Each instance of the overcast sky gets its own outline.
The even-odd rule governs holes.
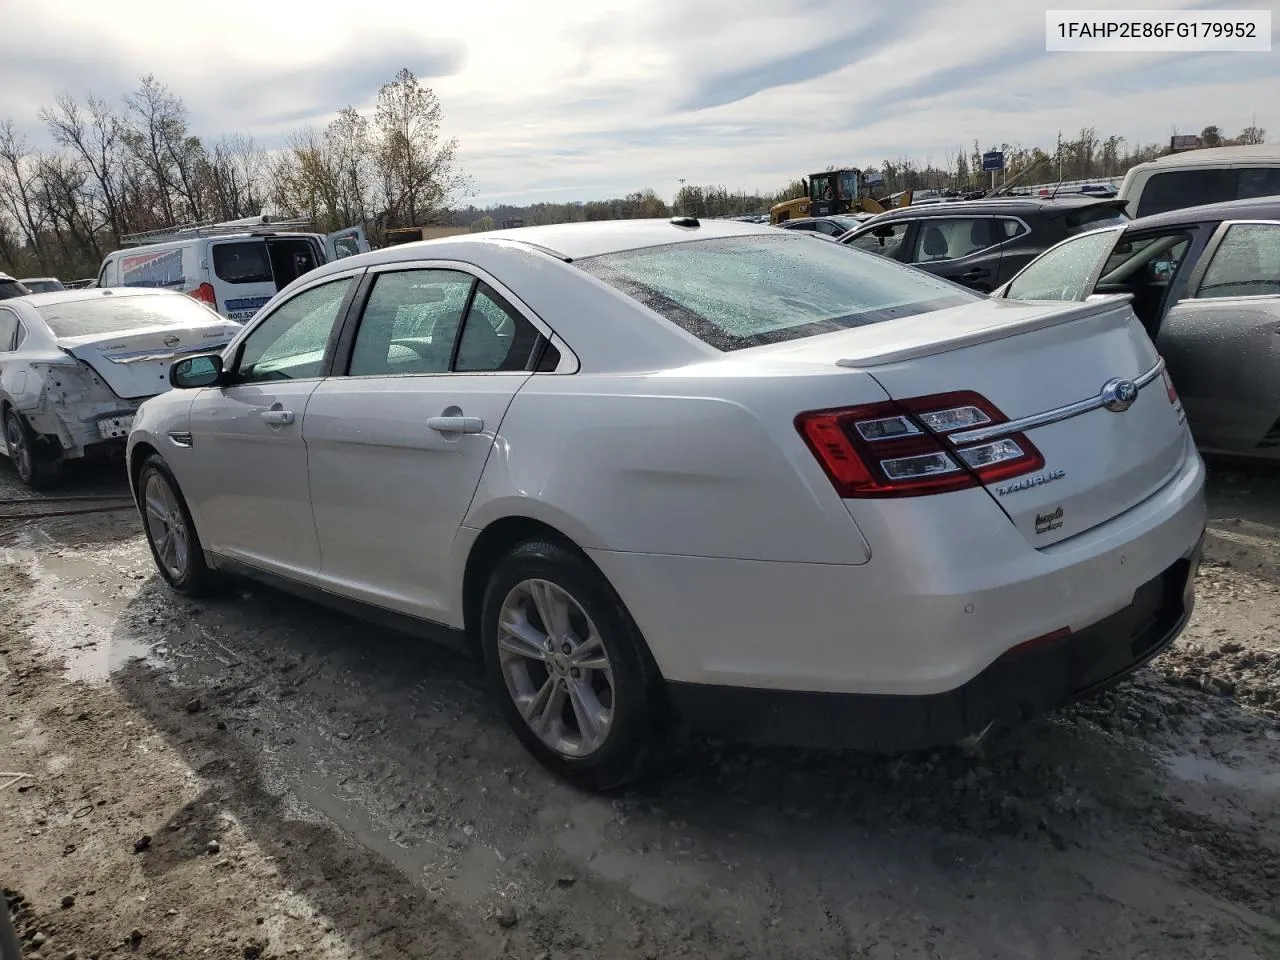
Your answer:
[[[680,178],[747,189],[770,189],[830,164],[867,165],[902,155],[942,162],[944,153],[974,140],[1052,146],[1059,128],[1069,135],[1084,126],[1146,142],[1216,123],[1230,136],[1253,120],[1280,139],[1280,43],[1269,53],[1159,54],[1076,54],[1044,52],[1044,5],[1024,0],[609,0],[375,0],[354,4],[221,0],[217,3],[43,0],[7,8],[0,37],[0,112],[38,139],[37,109],[61,91],[117,98],[149,71],[184,98],[200,136],[246,131],[272,147],[297,126],[325,123],[344,104],[370,108],[379,86],[405,65],[439,93],[447,132],[461,140],[461,161],[477,186],[476,204],[600,198],[650,186],[670,198]],[[1278,2],[1128,2],[1125,7],[1280,10]],[[1105,7],[1079,0],[1056,7]]]

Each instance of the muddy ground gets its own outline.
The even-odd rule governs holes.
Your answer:
[[[27,776],[0,781],[0,873],[32,957],[385,958],[1014,958],[1280,958],[1280,469],[1213,466],[1212,523],[1194,623],[1173,650],[1104,698],[995,738],[975,757],[952,751],[895,759],[684,743],[663,780],[617,798],[590,797],[559,784],[532,762],[505,729],[477,666],[456,655],[252,585],[198,606],[176,599],[157,578],[132,512],[0,522],[0,770]],[[80,478],[72,493],[121,492],[114,479]],[[21,495],[9,479],[0,497]]]

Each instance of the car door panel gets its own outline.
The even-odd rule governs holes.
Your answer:
[[[357,283],[354,274],[313,284],[281,303],[234,344],[227,361],[229,369],[226,384],[201,390],[192,402],[189,419],[189,447],[178,479],[184,494],[201,519],[201,535],[208,550],[293,579],[314,580],[320,571],[320,549],[310,502],[308,456],[301,427],[310,398],[329,369],[341,318],[349,307]]]
[[[319,570],[319,547],[308,497],[307,453],[300,428],[309,398],[321,381],[314,379],[204,389],[195,397],[189,414],[192,442],[190,475],[180,478],[185,495],[194,500],[204,525],[202,535],[211,551],[292,576],[308,578]]]
[[[1164,316],[1157,340],[1185,408],[1193,435],[1204,449],[1255,455],[1280,448],[1280,285],[1280,224],[1273,222],[1225,222],[1210,240],[1201,239],[1194,247],[1205,246],[1204,262],[1197,263],[1187,286],[1195,295],[1178,301]]]
[[[358,321],[353,321],[345,373],[319,385],[305,413],[304,436],[308,447],[311,497],[321,553],[321,576],[324,587],[348,597],[450,625],[460,623],[460,611],[453,610],[452,550],[511,401],[530,374],[538,333],[494,288],[456,266],[399,265],[371,274],[372,285]]]
[[[1256,299],[1183,300],[1165,315],[1157,343],[1186,411],[1193,435],[1203,448],[1245,454],[1255,453],[1280,418],[1280,297]]]
[[[321,575],[327,586],[353,598],[440,622],[449,622],[450,555],[456,533],[468,511],[508,407],[529,374],[440,375],[333,378],[320,385],[306,411],[304,434],[309,451],[311,496],[317,532],[322,546]]]

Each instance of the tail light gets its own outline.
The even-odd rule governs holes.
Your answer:
[[[876,498],[914,496],[954,491],[1001,481],[1043,468],[1044,458],[1024,433],[1014,432],[959,446],[948,439],[951,434],[1008,422],[1008,418],[980,394],[966,391],[839,409],[803,413],[795,419],[797,428],[843,498]]]
[[[194,290],[190,291],[189,295],[195,299],[215,309],[217,305],[216,294],[211,284],[207,283],[202,283]]]
[[[1174,408],[1180,423],[1185,422],[1185,412],[1182,404],[1167,368],[1163,372],[1163,378],[1167,393],[1168,400]]]

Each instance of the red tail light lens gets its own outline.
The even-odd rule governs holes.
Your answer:
[[[1163,379],[1166,386],[1168,401],[1176,406],[1179,402],[1179,397],[1167,369],[1163,371]]]
[[[189,292],[189,295],[195,299],[215,309],[217,305],[216,294],[211,284],[207,283],[201,283],[198,288]]]
[[[983,396],[972,392],[956,392],[841,409],[807,412],[796,418],[796,427],[843,498],[864,498],[916,496],[970,488],[1032,472],[1044,467],[1044,458],[1024,434],[1016,432],[992,436],[980,442],[956,445],[947,436],[982,427],[997,426],[1009,419]]]

